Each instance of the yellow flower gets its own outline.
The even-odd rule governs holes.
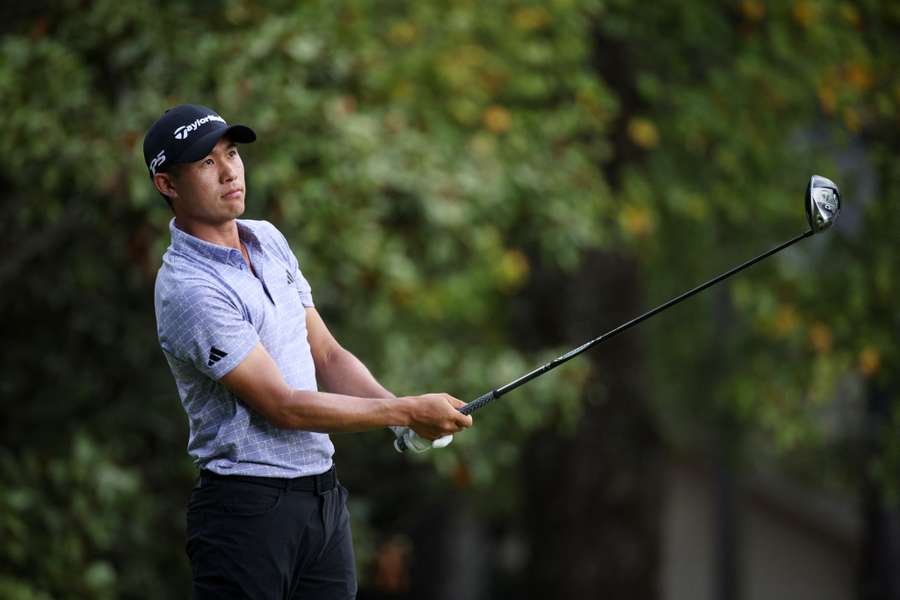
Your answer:
[[[783,304],[779,306],[774,322],[774,327],[776,334],[780,337],[785,337],[795,330],[798,324],[797,311],[793,305]]]
[[[530,265],[526,256],[521,252],[517,250],[507,250],[502,255],[497,272],[499,278],[502,286],[508,289],[514,288],[521,284],[527,275],[530,269]]]
[[[860,352],[858,364],[861,371],[867,377],[872,377],[879,371],[881,364],[880,352],[875,347],[866,347]]]
[[[793,15],[796,21],[803,27],[808,27],[819,18],[819,8],[815,3],[808,0],[795,0],[793,8]]]
[[[645,118],[635,117],[630,120],[628,126],[628,134],[631,140],[638,146],[645,149],[655,148],[659,142],[659,133],[657,128],[653,122]]]
[[[511,124],[511,115],[506,109],[498,105],[492,105],[484,113],[482,117],[483,122],[486,128],[490,131],[497,134],[502,133],[508,130]]]
[[[516,27],[524,31],[529,31],[544,28],[551,20],[551,16],[544,8],[538,7],[523,7],[516,11],[513,16],[513,21]]]
[[[742,14],[750,21],[759,21],[764,18],[766,10],[764,4],[756,0],[743,0],[740,6]]]
[[[827,114],[831,114],[834,113],[837,103],[837,96],[833,87],[827,83],[823,82],[818,85],[817,93],[822,110]]]
[[[873,76],[869,67],[857,62],[852,62],[844,65],[844,76],[847,83],[852,87],[861,92],[868,90],[872,86],[873,80]]]
[[[861,25],[861,18],[858,10],[852,3],[845,2],[840,5],[839,12],[844,19],[854,27],[858,29]]]
[[[862,117],[857,109],[850,107],[844,109],[843,116],[844,123],[848,130],[854,133],[856,133],[860,131],[862,127]]]
[[[407,21],[403,21],[394,24],[390,29],[388,33],[388,38],[390,42],[397,46],[408,46],[415,42],[418,35],[418,29],[415,24]]]
[[[811,328],[809,334],[809,340],[815,351],[819,353],[826,353],[830,351],[832,346],[832,335],[829,328],[823,322],[815,322]]]
[[[636,237],[645,237],[654,231],[654,224],[652,215],[649,209],[645,207],[634,205],[626,205],[619,214],[620,225],[625,232]]]

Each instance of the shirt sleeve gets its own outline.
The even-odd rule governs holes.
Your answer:
[[[253,326],[244,316],[242,309],[237,305],[222,291],[203,286],[195,286],[184,290],[169,300],[164,300],[159,313],[158,328],[160,343],[164,351],[181,361],[190,363],[199,371],[214,380],[218,380],[242,362],[259,341],[258,333]]]
[[[296,267],[296,279],[295,284],[297,287],[301,302],[304,307],[314,307],[313,297],[310,285],[300,270],[298,264]]]

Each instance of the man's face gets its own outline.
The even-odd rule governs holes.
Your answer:
[[[235,143],[223,137],[207,156],[196,162],[180,165],[177,174],[161,174],[156,176],[155,181],[160,191],[173,199],[176,216],[180,219],[211,225],[217,225],[239,217],[245,211],[245,190],[244,167]]]

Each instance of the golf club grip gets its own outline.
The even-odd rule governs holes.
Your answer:
[[[488,404],[498,397],[495,390],[492,390],[476,399],[468,403],[459,409],[459,412],[465,415],[469,415]]]
[[[492,390],[458,409],[460,413],[468,415],[476,411],[489,403],[498,397],[496,390]],[[406,436],[412,434],[408,429],[397,427],[390,428],[395,434],[394,448],[401,453],[405,452],[409,447]]]

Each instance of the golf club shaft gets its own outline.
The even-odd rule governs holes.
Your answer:
[[[688,291],[627,322],[620,325],[614,329],[558,357],[552,361],[530,372],[507,384],[491,391],[461,407],[459,411],[464,414],[471,414],[509,392],[564,363],[600,343],[609,339],[666,309],[720,282],[754,264],[814,234],[814,230],[810,229],[804,233]]]

